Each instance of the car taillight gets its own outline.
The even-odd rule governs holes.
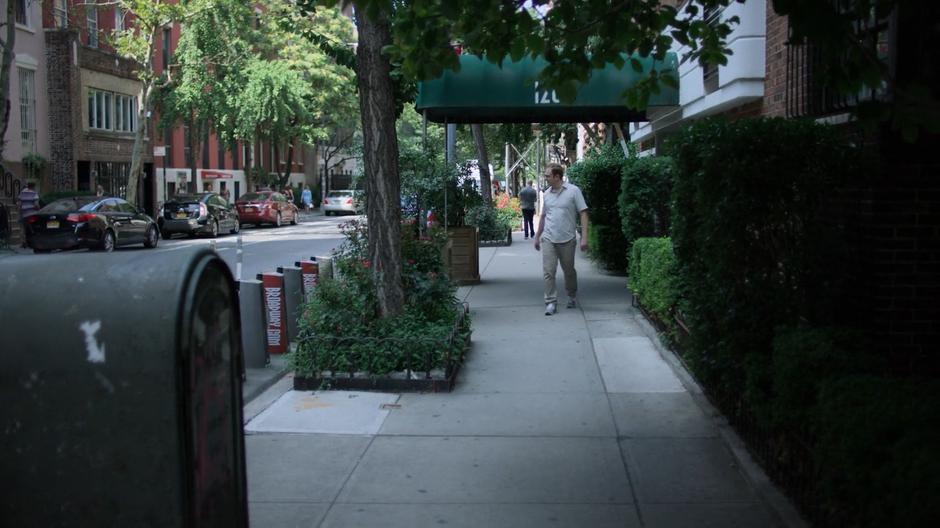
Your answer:
[[[346,205],[351,205],[353,204],[353,200],[350,198],[345,201]]]
[[[66,220],[75,223],[86,222],[90,221],[95,218],[95,214],[85,213],[76,214],[78,213],[74,213],[67,215]]]
[[[329,199],[325,198],[324,197],[323,202],[324,204],[328,204],[330,203]]]
[[[208,215],[208,211],[207,207],[204,203],[200,203],[199,206],[199,211],[200,217],[206,216]]]
[[[26,217],[26,222],[31,224],[37,222],[41,219],[39,217],[35,215],[31,215],[31,216]]]

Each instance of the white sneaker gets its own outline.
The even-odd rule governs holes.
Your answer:
[[[552,302],[546,304],[545,313],[546,316],[550,316],[556,313],[556,303]]]

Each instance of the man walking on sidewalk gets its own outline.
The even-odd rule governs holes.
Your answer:
[[[529,181],[523,189],[519,192],[520,206],[523,217],[525,239],[535,236],[535,231],[533,221],[538,194],[532,185],[532,181]]]
[[[581,190],[573,184],[564,182],[564,169],[561,165],[553,163],[547,165],[545,174],[549,187],[543,194],[543,207],[538,230],[535,236],[535,249],[540,250],[544,238],[545,246],[542,257],[544,283],[545,315],[552,315],[556,312],[557,294],[555,278],[559,260],[564,274],[566,292],[569,298],[567,308],[576,308],[577,276],[574,264],[576,247],[576,222],[580,215],[581,233],[580,247],[583,251],[587,249],[588,209]]]

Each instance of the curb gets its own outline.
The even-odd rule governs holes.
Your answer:
[[[662,342],[657,331],[641,312],[636,311],[633,318],[653,344],[661,356],[670,366],[695,401],[707,416],[713,417],[721,437],[744,476],[752,486],[761,502],[782,527],[791,528],[808,528],[809,524],[803,519],[788,497],[772,482],[762,468],[751,455],[745,443],[729,424],[720,411],[711,404],[701,387],[674,352]]]

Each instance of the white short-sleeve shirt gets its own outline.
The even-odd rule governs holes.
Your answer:
[[[579,213],[588,208],[581,191],[578,187],[566,182],[556,191],[550,188],[543,192],[543,203],[544,227],[541,239],[554,243],[565,243],[575,238],[577,233],[577,221]]]

